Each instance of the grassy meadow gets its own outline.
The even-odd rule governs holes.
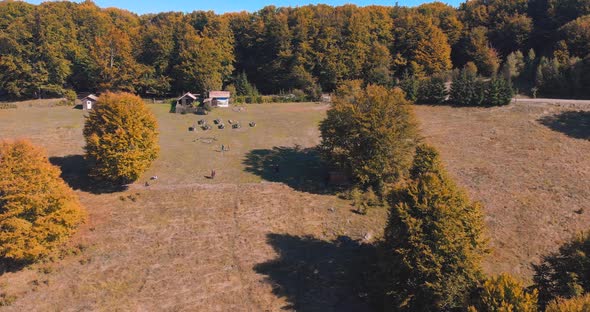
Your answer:
[[[324,190],[323,179],[326,169],[312,148],[319,143],[318,125],[329,107],[323,104],[307,103],[247,105],[244,111],[217,109],[207,116],[170,114],[168,104],[149,104],[160,124],[161,156],[141,179],[124,190],[101,189],[86,178],[82,131],[85,112],[69,107],[51,107],[51,101],[33,101],[19,104],[17,109],[0,110],[0,139],[27,138],[47,149],[51,161],[62,168],[64,178],[77,192],[90,214],[89,222],[82,227],[70,244],[44,262],[19,270],[5,272],[0,277],[0,303],[7,304],[0,311],[121,311],[125,310],[208,311],[360,311],[368,308],[358,283],[363,266],[375,255],[370,244],[380,237],[388,213],[383,209],[372,209],[365,217],[354,213],[350,203]],[[415,106],[424,138],[439,149],[450,172],[472,197],[483,202],[493,251],[484,267],[490,273],[511,272],[525,279],[531,278],[531,264],[579,231],[586,229],[590,218],[590,134],[587,129],[590,107],[581,105],[557,105],[546,103],[516,104],[499,108],[466,108]],[[205,119],[212,125],[215,118],[223,119],[227,129],[188,131],[200,119]],[[228,119],[241,121],[242,129],[230,129]],[[209,179],[211,169],[217,172],[215,179]],[[251,120],[258,124],[253,129],[247,125]],[[229,151],[221,152],[221,144],[229,147]]]

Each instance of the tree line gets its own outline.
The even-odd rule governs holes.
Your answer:
[[[245,77],[260,93],[269,94],[298,90],[316,98],[320,92],[332,92],[342,81],[360,79],[366,84],[395,86],[405,77],[423,78],[470,66],[486,78],[511,70],[509,76],[523,92],[552,96],[588,97],[590,24],[590,0],[473,0],[454,8],[438,1],[411,8],[399,6],[341,6],[313,5],[294,8],[266,7],[254,13],[243,12],[218,15],[211,12],[196,11],[191,13],[171,12],[141,15],[115,8],[101,9],[92,2],[47,2],[37,6],[19,1],[0,1],[0,94],[5,97],[20,98],[61,95],[67,90],[84,91],[125,91],[143,95],[163,96],[188,91],[198,92],[226,88],[240,92],[249,88],[235,87]],[[531,70],[519,72],[518,55],[533,56]]]

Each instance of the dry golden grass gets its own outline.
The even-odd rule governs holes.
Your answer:
[[[47,149],[54,162],[62,166],[67,181],[78,188],[77,192],[90,214],[90,221],[79,232],[72,243],[50,261],[0,275],[0,292],[18,299],[2,311],[126,311],[130,310],[201,311],[352,311],[367,310],[366,302],[359,295],[359,273],[373,249],[359,242],[370,232],[373,240],[380,237],[387,212],[376,209],[363,216],[352,213],[350,204],[315,187],[322,170],[313,151],[307,150],[320,142],[317,126],[328,107],[316,104],[247,105],[247,111],[217,110],[205,118],[210,121],[217,117],[242,120],[243,129],[188,132],[188,128],[202,116],[169,114],[166,105],[150,105],[160,121],[162,156],[142,179],[125,191],[104,194],[83,179],[83,112],[69,108],[34,105],[0,112],[0,138],[27,137]],[[417,110],[426,139],[439,148],[450,171],[474,198],[483,201],[494,251],[486,266],[487,272],[512,272],[530,278],[530,264],[578,231],[586,228],[590,217],[590,180],[590,141],[579,137],[584,130],[568,132],[567,122],[554,130],[539,121],[545,117],[582,109],[542,105],[512,105],[504,108],[480,109],[420,106]],[[216,137],[215,144],[201,143],[200,137]],[[146,188],[144,184],[152,174],[160,178]],[[221,144],[230,145],[230,151],[222,154],[218,151]],[[212,168],[218,172],[215,181],[206,178]],[[250,119],[259,123],[255,129],[246,126]],[[281,167],[280,174],[272,170],[278,163]]]
[[[485,210],[493,252],[486,264],[486,270],[491,273],[509,272],[527,278],[531,276],[531,264],[538,261],[539,257],[552,251],[577,232],[590,229],[590,104],[571,104],[553,105],[537,102],[494,108],[464,108],[417,106],[417,112],[422,124],[422,134],[440,150],[446,165],[459,184],[466,187],[473,198],[483,202]],[[569,115],[569,119],[559,121],[560,117]],[[558,120],[557,124],[551,124],[549,120]]]
[[[349,272],[357,272],[364,258],[360,242],[370,232],[373,240],[378,238],[384,226],[386,210],[374,208],[365,217],[353,213],[350,203],[311,186],[312,193],[299,191],[316,182],[322,169],[308,167],[317,166],[317,155],[306,149],[319,143],[317,126],[327,107],[315,104],[248,105],[246,113],[218,109],[204,119],[211,121],[217,117],[242,121],[244,128],[193,132],[187,130],[201,116],[169,114],[165,105],[152,105],[160,123],[162,156],[142,179],[122,192],[102,193],[83,180],[82,137],[83,111],[61,107],[26,107],[0,113],[0,137],[31,137],[35,143],[46,147],[53,161],[64,167],[66,180],[79,189],[78,193],[90,214],[90,222],[83,227],[69,247],[52,261],[31,266],[21,271],[3,274],[0,278],[3,293],[19,298],[5,310],[20,311],[105,310],[275,311],[287,308],[326,310],[364,307],[365,303],[355,290],[357,277]],[[200,137],[216,137],[216,144],[206,144],[194,140]],[[160,177],[148,187],[143,184],[153,174]],[[230,151],[223,154],[218,151],[222,143],[230,146]],[[275,173],[270,167],[276,163],[282,166],[280,173]],[[215,168],[218,176],[213,180],[205,178]],[[248,128],[248,120],[257,121],[257,128]],[[304,179],[291,179],[289,175],[300,175]]]

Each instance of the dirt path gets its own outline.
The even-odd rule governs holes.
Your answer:
[[[514,104],[547,105],[554,105],[562,107],[575,108],[590,108],[590,100],[584,100],[562,99],[538,98],[533,99],[531,98],[517,98],[512,101],[513,105]]]

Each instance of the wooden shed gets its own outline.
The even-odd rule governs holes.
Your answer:
[[[187,92],[176,100],[175,112],[178,113],[190,113],[194,112],[196,106],[195,103],[198,104],[197,99],[198,101],[198,95],[195,95],[190,92]]]

